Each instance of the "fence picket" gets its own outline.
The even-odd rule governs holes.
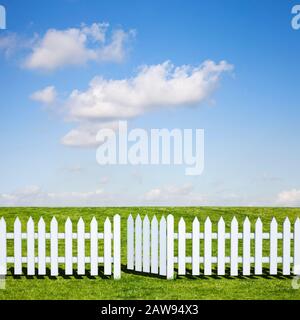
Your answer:
[[[218,252],[217,263],[217,271],[218,275],[225,275],[225,223],[222,217],[221,217],[218,223],[218,249],[217,254]]]
[[[14,274],[17,275],[21,275],[22,273],[22,248],[21,227],[21,223],[18,217],[17,217],[14,223]],[[0,243],[0,247],[2,248],[1,245]],[[1,230],[0,232],[1,234]]]
[[[34,241],[35,243],[34,236],[34,223],[32,218],[30,217],[27,223],[27,274],[30,275],[34,275],[35,273],[35,255],[34,250],[35,252],[35,248]]]
[[[114,245],[114,271],[114,279],[120,279],[121,277],[121,219],[119,214],[115,215],[113,219],[114,227],[113,233]]]
[[[109,219],[110,218],[106,218],[104,225],[104,274],[107,275],[111,275],[111,223]]]
[[[278,247],[277,238],[277,222],[275,218],[273,218],[271,222],[270,229],[270,274],[272,275],[276,275],[277,273],[277,245]]]
[[[7,250],[6,231],[6,223],[4,218],[2,217],[0,220],[0,249],[1,247],[0,254],[0,275],[2,276],[7,274]]]
[[[38,223],[38,274],[41,275],[45,275],[46,273],[46,228],[45,223],[42,217],[41,217]]]
[[[290,241],[291,227],[290,220],[287,218],[286,218],[283,225],[283,275],[290,275],[290,256],[291,258],[290,251]]]
[[[135,227],[135,270],[139,272],[143,271],[142,270],[142,221],[140,216],[139,214],[136,218]]]
[[[85,273],[85,224],[82,218],[80,218],[77,225],[77,274],[80,275],[84,275]]]
[[[238,222],[236,218],[234,217],[231,222],[231,235],[230,258],[230,274],[233,276],[237,276],[238,274]]]
[[[90,225],[90,256],[91,276],[95,276],[98,275],[98,223],[95,217],[92,218]]]
[[[166,220],[164,216],[161,217],[159,228],[159,274],[163,276],[166,276],[167,274],[167,227]]]
[[[58,274],[58,225],[57,221],[55,217],[53,217],[50,224],[50,242],[51,242],[50,246],[51,266],[51,276],[57,276]]]
[[[193,221],[192,230],[192,275],[199,275],[200,273],[200,238],[199,240],[200,225],[199,221],[196,216]]]
[[[207,217],[207,218],[204,225],[204,275],[211,275],[212,273],[212,227],[211,221],[209,217]]]
[[[131,214],[130,214],[127,221],[127,269],[132,270],[134,270],[134,220]]]
[[[262,274],[262,254],[263,234],[263,227],[262,222],[260,218],[259,217],[256,221],[255,228],[255,274],[258,275]]]
[[[174,278],[174,218],[172,215],[168,215],[167,218],[167,279],[170,280]]]
[[[158,231],[158,221],[156,217],[157,216],[154,216],[151,222],[151,273],[156,274],[158,274]]]
[[[142,254],[143,260],[143,272],[150,272],[150,222],[148,217],[147,214],[144,218],[143,223],[143,250]]]
[[[65,274],[68,275],[72,275],[73,273],[73,251],[72,228],[72,223],[70,218],[68,217],[65,223]]]
[[[297,218],[294,224],[294,260],[293,273],[296,275],[300,275],[300,219],[298,218]]]
[[[178,275],[185,275],[186,269],[185,256],[186,258],[186,238],[185,240],[186,227],[185,222],[183,218],[181,218],[178,225]]]
[[[250,247],[250,237],[251,225],[249,220],[247,216],[245,220],[244,219],[243,230],[243,275],[250,275],[250,258],[251,254]]]

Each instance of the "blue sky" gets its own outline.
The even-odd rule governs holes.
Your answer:
[[[1,127],[0,205],[158,205],[269,205],[300,206],[299,141],[299,73],[300,31],[291,28],[291,10],[297,1],[91,1],[72,0],[58,1],[1,1],[7,12],[7,30],[0,30],[0,111]],[[91,133],[92,121],[70,119],[72,112],[67,106],[74,89],[87,94],[92,78],[100,77],[106,81],[127,80],[138,76],[142,66],[153,67],[168,61],[176,67],[186,65],[195,68],[210,59],[217,65],[224,60],[233,70],[222,70],[210,92],[190,106],[188,102],[174,102],[175,108],[157,99],[156,105],[148,112],[142,106],[135,117],[128,117],[129,127],[152,128],[201,128],[205,130],[205,166],[202,176],[186,177],[182,166],[99,166],[96,161],[96,148],[89,146],[86,140],[78,146],[78,140]],[[72,28],[78,36],[89,36],[92,40],[81,48],[67,46],[66,32]],[[72,136],[72,141],[63,137],[78,129],[80,136]],[[93,33],[92,24],[98,24],[97,34]],[[50,34],[54,42],[49,48]],[[79,111],[83,108],[76,99]],[[104,33],[106,40],[99,40]],[[113,120],[119,120],[117,112]],[[106,99],[113,100],[107,93]]]

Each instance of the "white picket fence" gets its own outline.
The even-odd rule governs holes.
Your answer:
[[[59,265],[63,263],[66,275],[73,275],[73,266],[77,264],[77,275],[84,275],[86,272],[86,265],[90,265],[90,274],[96,277],[99,273],[99,264],[104,264],[104,275],[111,275],[113,272],[113,276],[116,280],[121,277],[121,236],[120,215],[115,215],[113,219],[113,232],[112,229],[112,224],[109,218],[104,221],[104,233],[98,233],[98,222],[94,217],[91,221],[88,234],[85,231],[85,223],[81,217],[77,224],[77,233],[73,232],[72,221],[68,218],[65,223],[64,228],[64,233],[58,233],[58,223],[55,217],[51,220],[50,227],[50,233],[46,233],[46,225],[42,217],[39,221],[36,234],[34,221],[31,217],[27,223],[27,232],[23,233],[20,220],[17,218],[14,223],[14,233],[8,233],[5,218],[0,218],[0,276],[7,275],[7,264],[14,264],[14,275],[22,275],[22,265],[27,265],[27,275],[35,275],[35,269],[36,265],[38,275],[46,275],[46,265],[50,264],[50,272],[51,276],[57,276],[59,273]],[[8,240],[13,240],[14,252],[13,256],[7,256]],[[99,240],[104,240],[104,255],[99,257],[98,244]],[[27,252],[26,258],[22,256],[22,240],[26,238]],[[58,245],[64,239],[64,256],[59,256],[58,251]],[[85,254],[86,244],[86,240],[89,240],[90,249],[90,253],[87,258]],[[47,250],[47,244],[50,244],[50,256],[46,256]],[[76,256],[72,255],[74,247],[78,250]],[[72,246],[74,242],[77,242],[77,246]]]
[[[170,215],[159,220],[154,216],[151,222],[146,215],[143,220],[139,215],[135,219],[130,215],[127,221],[127,269],[139,272],[158,274],[173,280],[176,264],[178,271],[178,275],[185,275],[191,264],[191,273],[196,276],[202,274],[211,276],[215,265],[217,275],[226,275],[226,266],[230,267],[230,275],[235,276],[239,274],[250,275],[254,265],[254,274],[259,275],[263,273],[263,267],[267,266],[271,275],[277,275],[280,267],[284,275],[296,274],[300,276],[300,219],[297,218],[292,228],[290,220],[286,218],[280,232],[275,217],[271,222],[267,233],[263,231],[263,224],[260,218],[257,219],[251,233],[251,223],[247,217],[239,229],[238,221],[234,217],[227,231],[224,219],[220,218],[216,227],[217,232],[213,232],[212,223],[208,216],[201,229],[199,220],[195,218],[192,224],[191,232],[186,232],[186,222],[181,218],[175,231],[174,216]],[[41,217],[36,228],[33,219],[29,219],[26,226],[26,232],[22,232],[22,226],[18,217],[14,223],[14,229],[12,233],[8,232],[4,217],[0,219],[0,276],[6,275],[9,263],[13,265],[13,273],[21,276],[25,265],[27,275],[45,275],[47,266],[50,265],[50,274],[56,277],[59,273],[59,265],[63,265],[66,276],[74,273],[73,267],[77,268],[76,274],[85,275],[89,266],[91,276],[99,276],[99,264],[104,264],[104,275],[112,275],[116,279],[121,278],[121,232],[120,215],[115,215],[112,222],[107,218],[104,223],[104,232],[99,234],[97,221],[94,217],[90,223],[88,234],[83,219],[79,219],[74,234],[71,219],[67,219],[64,225],[64,233],[58,232],[58,222],[54,217],[50,224],[50,233],[46,233],[46,224]],[[99,240],[103,240],[103,255],[99,256]],[[59,256],[59,245],[64,247],[64,256]],[[8,246],[9,241],[13,241],[13,255],[8,255],[12,248]],[[22,243],[26,245],[26,255],[22,256]],[[89,246],[89,253],[86,257],[86,250]],[[174,253],[176,247],[177,255]]]
[[[263,265],[267,264],[270,275],[276,275],[278,271],[278,265],[281,264],[283,275],[289,275],[293,265],[293,273],[300,275],[300,218],[296,218],[292,234],[291,230],[291,223],[287,217],[284,222],[282,232],[278,232],[278,224],[275,218],[272,219],[268,233],[263,232],[263,224],[260,218],[255,221],[254,232],[251,232],[251,224],[248,218],[244,220],[241,233],[236,217],[232,220],[229,232],[226,232],[225,222],[221,216],[217,226],[217,232],[212,232],[212,222],[208,216],[205,221],[203,232],[200,232],[200,222],[196,217],[192,224],[192,232],[187,234],[185,221],[182,217],[178,224],[178,232],[174,232],[174,216],[162,217],[160,221],[154,216],[151,223],[147,215],[143,219],[138,215],[135,220],[130,215],[127,221],[127,268],[135,271],[162,275],[170,279],[174,279],[174,268],[176,263],[178,268],[178,275],[186,275],[186,264],[191,264],[192,270],[192,275],[200,275],[200,266],[203,265],[203,275],[212,275],[212,264],[217,265],[217,275],[226,275],[226,263],[230,268],[230,276],[236,276],[240,273],[247,275],[251,275],[251,265],[254,265],[254,274],[259,275],[263,274]],[[191,241],[191,256],[186,255],[187,241]],[[282,256],[278,256],[280,240],[282,243]],[[174,253],[175,242],[178,241],[177,257]],[[213,245],[215,241],[216,256],[213,256]],[[263,251],[267,248],[268,255],[264,256]],[[226,257],[226,251],[231,253]],[[239,256],[239,249],[243,253]],[[243,267],[239,270],[239,265]]]

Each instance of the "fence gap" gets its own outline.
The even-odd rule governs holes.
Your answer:
[[[186,256],[186,234],[185,236],[186,231],[186,227],[185,222],[183,218],[181,218],[178,225],[178,275],[185,275],[186,271],[186,264],[185,260]]]
[[[257,275],[261,275],[262,273],[262,256],[263,250],[262,252],[263,244],[263,226],[262,222],[260,218],[259,217],[256,221],[255,228],[255,274]]]
[[[65,274],[68,275],[72,275],[73,273],[73,242],[72,237],[73,239],[72,228],[72,222],[70,218],[68,217],[65,223]]]
[[[115,215],[113,219],[114,226],[113,228],[114,250],[113,252],[114,256],[113,260],[114,264],[114,279],[116,279],[116,280],[121,278],[121,220],[120,215]]]
[[[134,270],[134,220],[131,214],[130,214],[127,221],[127,269],[132,270]]]
[[[143,223],[143,241],[142,260],[143,266],[142,268],[143,272],[148,273],[150,272],[150,222],[148,217],[147,214],[144,218]]]
[[[243,228],[243,275],[250,275],[250,256],[251,258],[250,244],[251,240],[250,239],[251,225],[249,220],[247,216],[244,221]]]
[[[135,226],[135,270],[139,272],[143,271],[142,270],[142,221],[140,215],[138,215],[136,219]]]
[[[0,249],[1,247],[0,254],[0,276],[6,275],[7,273],[7,250],[6,231],[6,223],[3,217],[0,220]]]

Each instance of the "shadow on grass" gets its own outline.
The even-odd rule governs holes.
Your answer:
[[[224,275],[218,275],[218,271],[217,268],[212,268],[211,275],[204,275],[204,270],[200,268],[200,275],[193,275],[191,269],[186,269],[186,275],[178,275],[178,269],[176,268],[174,269],[175,279],[178,280],[184,279],[205,280],[217,279],[238,280],[257,280],[261,278],[268,279],[292,279],[294,275],[283,275],[282,270],[278,269],[277,274],[275,275],[270,275],[269,268],[262,268],[262,274],[256,275],[254,267],[251,267],[250,271],[250,275],[243,275],[243,270],[241,269],[238,270],[238,275],[236,276],[231,275],[229,267],[226,267]],[[157,274],[153,274],[145,272],[140,272],[133,270],[128,270],[126,265],[122,265],[122,270],[124,273],[142,276],[148,277],[149,278],[166,279],[166,276],[162,276]]]
[[[166,276],[164,276],[156,274],[146,272],[131,270],[127,269],[127,267],[126,265],[122,265],[121,268],[122,272],[126,273],[127,274],[137,275],[149,277],[151,278],[166,279]]]
[[[112,276],[104,274],[104,268],[99,266],[98,271],[98,276],[92,276],[89,270],[85,270],[85,274],[81,275],[78,275],[76,269],[73,269],[72,274],[73,275],[67,275],[65,274],[65,270],[62,268],[58,268],[58,276],[55,276],[51,275],[51,269],[46,267],[46,271],[45,275],[38,275],[38,270],[39,269],[35,268],[35,275],[30,275],[26,274],[28,273],[26,266],[22,268],[22,275],[14,275],[14,268],[12,267],[8,269],[8,273],[7,276],[16,279],[36,279],[45,280],[43,279],[58,280],[59,278],[66,279],[74,279],[78,280],[85,279],[91,279],[91,280],[99,278],[99,277],[103,279],[108,279],[112,278]]]
[[[193,275],[191,269],[186,269],[186,275],[177,275],[177,279],[186,279],[184,278],[193,279],[199,279],[203,280],[216,279],[241,280],[248,280],[246,279],[256,280],[261,278],[268,279],[291,279],[295,276],[291,275],[283,275],[282,270],[278,269],[276,275],[271,275],[270,272],[269,268],[264,267],[261,274],[255,274],[255,270],[252,266],[250,270],[250,275],[243,275],[243,270],[241,269],[238,270],[238,275],[236,276],[231,275],[230,267],[226,267],[224,275],[218,275],[218,271],[217,268],[212,268],[212,270],[211,275],[204,275],[204,271],[202,268],[200,271],[200,275],[198,276]],[[177,274],[178,274],[178,269],[174,269]]]
[[[200,270],[200,275],[193,275],[191,269],[186,269],[186,275],[178,275],[178,270],[176,267],[174,270],[174,279],[179,280],[185,279],[204,280],[218,279],[237,280],[256,280],[261,278],[273,280],[272,279],[291,279],[295,276],[291,275],[283,275],[282,270],[278,269],[276,275],[270,275],[270,269],[265,267],[262,270],[262,274],[256,276],[254,267],[251,266],[250,275],[243,275],[243,270],[241,269],[238,270],[238,275],[234,276],[230,274],[230,268],[226,266],[224,275],[218,275],[218,271],[216,267],[211,269],[211,275],[204,275],[204,271],[202,267]],[[14,267],[9,267],[7,276],[16,279],[42,279],[58,280],[59,278],[66,279],[75,280],[88,279],[95,280],[100,278],[103,279],[111,279],[114,277],[111,275],[104,275],[104,267],[100,266],[98,269],[98,274],[96,277],[91,275],[89,270],[86,270],[84,275],[78,275],[76,269],[73,269],[72,275],[66,275],[64,268],[58,268],[58,276],[51,276],[51,268],[46,268],[46,275],[38,275],[38,270],[39,269],[35,268],[35,275],[27,275],[28,271],[26,267],[22,267],[22,275],[14,275]],[[145,272],[141,272],[133,270],[129,270],[126,265],[122,264],[121,269],[123,273],[128,274],[147,277],[149,278],[166,279],[166,276]]]

